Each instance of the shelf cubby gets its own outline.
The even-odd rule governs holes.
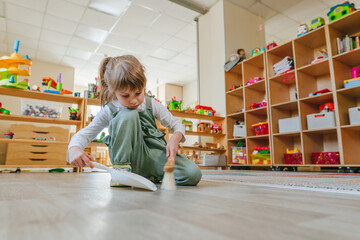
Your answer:
[[[267,109],[268,108],[263,108],[265,109],[261,111],[257,111],[246,113],[246,131],[247,137],[256,136],[253,128],[252,125],[255,124],[263,122],[268,122]],[[269,133],[270,131],[270,123],[268,123],[269,125]]]
[[[234,127],[234,123],[235,125],[236,121],[244,122],[245,124],[244,114],[239,114],[241,115],[237,115],[230,117],[228,116],[226,120],[227,122],[227,134],[228,138],[234,138],[233,133]]]
[[[278,125],[279,119],[283,119],[288,118],[299,116],[298,106],[298,102],[296,101],[293,101],[283,104],[276,105],[271,107],[271,111],[272,129],[272,134],[279,133],[279,123]]]
[[[242,61],[235,66],[228,72],[225,72],[226,81],[225,85],[226,89],[226,93],[227,92],[231,90],[233,85],[243,86],[243,78],[242,65]]]
[[[330,75],[329,64],[329,60],[322,60],[324,61],[304,67],[297,70],[298,88],[299,99],[303,98],[308,97],[310,93],[313,93],[326,88],[332,91],[331,79]]]
[[[240,113],[238,112],[243,111],[244,107],[244,101],[243,92],[239,92],[239,95],[226,94],[226,101],[232,104],[227,104],[226,107],[226,112],[229,114]]]
[[[333,58],[334,75],[335,81],[336,89],[340,89],[344,88],[344,80],[348,80],[352,78],[351,75],[351,68],[353,67],[360,66],[360,49],[356,49],[356,50],[351,51],[337,56]]]
[[[273,153],[274,165],[281,165],[285,164],[284,155],[286,153],[286,149],[293,150],[296,148],[302,151],[301,139],[301,135],[299,131],[298,133],[287,134],[281,135],[277,135],[273,137]]]
[[[248,164],[252,165],[251,156],[251,155],[255,149],[255,147],[270,147],[269,140],[269,136],[264,136],[266,137],[258,138],[247,138],[247,150]],[[270,151],[270,157],[271,155],[271,149]],[[259,165],[261,165],[260,163]]]
[[[270,78],[275,77],[275,73],[273,67],[274,64],[280,61],[286,57],[287,56],[294,58],[293,51],[293,45],[292,41],[286,43],[276,47],[268,51],[267,52],[267,69],[268,77]]]
[[[312,157],[312,153],[315,152],[339,152],[339,149],[337,133],[336,128],[331,129],[321,130],[315,131],[303,132],[302,134],[304,147],[303,148],[303,162],[306,164],[313,164]]]
[[[297,89],[295,77],[293,78],[290,76],[296,72],[292,71],[287,74],[278,76],[269,80],[269,87],[270,97],[269,97],[271,105],[284,103],[287,102],[297,100]]]
[[[319,50],[326,49],[326,47],[325,27],[323,26],[304,35],[294,40],[295,58],[295,67],[298,68],[309,65],[315,58],[322,55],[319,51]]]
[[[351,124],[350,123],[349,118],[349,114],[348,109],[351,108],[355,107],[360,106],[360,86],[357,86],[349,88],[341,89],[337,91],[337,98],[339,113],[340,125],[342,126]]]
[[[360,125],[351,125],[347,126],[342,126],[341,131],[342,141],[347,143],[343,145],[344,164],[349,165],[360,165],[360,147],[359,149],[360,143]]]
[[[258,103],[264,101],[262,100],[267,100],[266,91],[265,81],[260,81],[262,82],[255,83],[251,85],[246,86],[245,89],[245,110],[251,110],[250,106],[255,103]]]
[[[265,78],[266,78],[266,71],[264,70],[265,62],[265,54],[263,53],[246,60],[243,64],[243,75],[244,83],[245,85],[247,81],[256,77]]]

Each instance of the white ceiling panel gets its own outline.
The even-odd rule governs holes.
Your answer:
[[[20,50],[22,47],[26,48],[35,49],[35,51],[38,47],[38,43],[39,44],[38,40],[29,38],[29,37],[23,35],[8,33],[7,36],[7,43],[12,50],[15,39],[20,41]],[[13,50],[12,51],[13,53]]]
[[[151,28],[155,29],[160,32],[167,33],[165,34],[173,35],[185,27],[187,23],[183,21],[177,19],[165,14],[160,14],[162,15],[158,18],[156,20],[152,25]]]
[[[197,44],[192,44],[191,46],[184,51],[182,52],[185,54],[195,57],[197,56]]]
[[[19,48],[19,52],[18,53],[21,57],[25,57],[25,55],[29,55],[27,56],[32,59],[36,58],[37,51],[33,49],[24,47],[20,47],[22,48]],[[13,51],[13,45],[10,45],[8,43],[8,49],[11,46],[11,49],[9,50]]]
[[[297,22],[281,14],[278,14],[266,21],[265,26],[265,32],[274,35],[279,32],[286,28],[294,25],[298,23]]]
[[[130,22],[136,25],[144,26],[148,26],[152,24],[160,14],[160,13],[132,3],[126,12],[120,19],[121,21],[125,21]]]
[[[160,46],[164,43],[169,39],[170,39],[170,35],[163,33],[153,29],[149,28],[139,37],[139,40],[143,42],[148,43],[155,46]]]
[[[178,64],[187,65],[194,64],[194,59],[196,59],[195,57],[187,55],[181,53],[179,54],[173,58],[172,57],[171,62],[178,63]]]
[[[6,31],[6,19],[1,17],[0,18],[0,31]]]
[[[41,61],[55,63],[57,64],[60,63],[63,57],[63,55],[60,55],[46,51],[37,51],[36,58],[37,59]]]
[[[114,33],[118,35],[127,37],[132,38],[138,38],[147,28],[148,27],[133,24],[130,22],[123,21],[119,21],[116,25],[112,31],[112,33]]]
[[[241,7],[246,9],[247,8],[251,7],[256,1],[257,0],[228,0],[231,2]]]
[[[173,37],[171,38],[163,44],[163,46],[164,48],[179,52],[181,52],[188,48],[192,43],[188,41],[183,40],[176,37]]]
[[[21,6],[38,11],[43,12],[45,11],[46,7],[47,0],[7,0],[7,2],[15,4]]]
[[[278,13],[265,5],[259,2],[254,3],[249,9],[249,11],[253,13],[258,16],[265,18],[263,19],[268,19],[272,17]]]
[[[84,60],[88,60],[92,54],[91,52],[88,52],[81,50],[73,48],[68,48],[66,54],[66,56],[68,56]]]
[[[155,50],[151,56],[154,57],[159,58],[164,60],[168,60],[172,58],[179,53],[171,50],[170,50],[162,48],[158,48],[156,51]]]
[[[86,61],[79,59],[66,56],[64,56],[61,62],[61,63],[65,65],[74,67],[75,68],[81,68],[85,65]]]
[[[166,9],[165,10],[164,12],[169,15],[179,19],[180,20],[188,22],[194,20],[194,18],[195,18],[200,15],[200,14],[194,11],[188,9],[176,4],[172,4],[171,6]]]
[[[170,6],[171,6],[172,3],[168,0],[150,0],[152,1],[146,0],[133,0],[133,2],[134,2],[141,6],[144,6],[153,10],[161,12],[163,11]]]
[[[66,0],[69,2],[80,5],[85,7],[88,6],[88,5],[90,1],[91,0]]]
[[[100,43],[101,42],[105,39],[108,33],[108,32],[103,30],[87,26],[83,25],[79,25],[75,33],[76,36],[80,37],[96,42]]]
[[[157,48],[157,47],[153,45],[148,43],[149,42],[144,42],[136,40],[135,39],[129,49],[130,50],[141,55],[151,55]]]
[[[63,55],[65,54],[67,47],[56,44],[43,41],[40,41],[39,44],[38,50],[44,52],[49,52],[60,55],[64,56]]]
[[[7,18],[15,21],[24,23],[32,25],[39,27],[41,26],[43,18],[43,13],[32,10],[28,8],[22,7],[8,3],[7,5],[6,3],[6,16]]]
[[[104,54],[110,57],[113,57],[123,55],[125,51],[124,49],[114,48],[114,47],[102,45],[97,51],[97,53],[102,54]]]
[[[88,62],[96,63],[98,64],[104,59],[104,55],[102,54],[98,54],[95,53],[89,58]]]
[[[319,1],[308,0],[305,0],[301,1],[297,4],[289,8],[283,12],[284,15],[298,22],[302,22],[307,19],[310,18],[314,18],[318,15],[316,14],[321,11],[327,7],[326,5]],[[300,12],[299,9],[303,9]]]
[[[117,20],[117,18],[113,16],[107,14],[91,9],[87,9],[81,21],[84,25],[86,25],[100,29],[108,31],[110,30]]]
[[[85,9],[85,8],[79,5],[64,1],[65,0],[48,0],[48,3],[46,11],[48,13],[68,20],[75,21],[80,21],[80,20],[84,13]]]
[[[18,34],[21,35],[26,36],[33,39],[38,39],[40,36],[41,29],[38,27],[22,23],[15,22],[11,20],[7,20],[7,31],[10,33]]]
[[[283,40],[292,39],[297,37],[297,33],[298,25],[298,24],[291,26],[290,26],[281,31],[276,34],[276,37]]]
[[[43,24],[43,28],[50,30],[55,31],[66,34],[68,34],[73,35],[76,30],[78,23],[54,16],[46,14],[44,20]]]
[[[118,17],[122,15],[127,9],[129,4],[129,1],[127,0],[91,0],[90,5],[88,5],[92,8],[105,13]]]
[[[105,39],[104,43],[110,45],[124,49],[129,49],[131,45],[135,39],[126,37],[113,34],[109,34],[107,38]]]
[[[282,12],[287,9],[293,6],[299,2],[299,0],[261,0],[261,3],[273,9],[273,10],[277,10],[277,12]]]
[[[196,42],[196,25],[195,25],[191,23],[189,24],[188,24],[175,35],[177,37],[184,40],[194,43]]]
[[[40,40],[46,41],[52,43],[61,45],[66,46],[68,45],[70,41],[72,36],[49,30],[45,29],[44,28],[41,32]]]
[[[96,49],[99,45],[100,44],[86,39],[85,39],[74,36],[71,40],[69,46],[70,47],[75,48],[86,51],[91,52],[95,52]]]

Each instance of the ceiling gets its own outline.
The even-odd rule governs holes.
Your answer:
[[[101,59],[105,56],[115,56],[125,54],[132,54],[138,57],[147,69],[148,82],[150,86],[155,84],[170,83],[181,85],[194,81],[197,77],[196,25],[193,19],[199,15],[198,13],[166,0],[0,0],[0,52],[12,53],[14,39],[20,39],[20,54],[28,54],[31,58],[75,67],[75,85],[85,86],[94,80]],[[228,0],[239,6],[265,19],[264,27],[267,42],[273,40],[279,44],[296,37],[296,31],[298,26],[303,23],[309,23],[314,17],[321,16],[327,20],[326,14],[333,5],[343,2],[340,0]],[[211,8],[218,0],[191,0],[205,9]],[[360,0],[354,0],[355,6],[360,7]]]

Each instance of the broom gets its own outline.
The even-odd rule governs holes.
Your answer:
[[[166,190],[176,190],[176,188],[174,176],[174,163],[169,157],[168,160],[166,164],[164,166],[164,176],[162,182],[161,189]]]

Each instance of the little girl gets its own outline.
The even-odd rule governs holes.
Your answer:
[[[143,66],[134,56],[126,55],[122,56],[105,58],[101,64],[99,72],[101,82],[100,99],[104,106],[89,125],[75,134],[71,140],[68,149],[68,160],[73,166],[82,167],[88,165],[93,168],[93,158],[82,150],[108,125],[109,135],[103,138],[103,142],[108,146],[110,159],[115,169],[124,169],[146,177],[154,177],[162,180],[164,174],[163,169],[168,157],[176,162],[174,173],[176,184],[192,186],[197,185],[201,178],[201,171],[197,165],[182,154],[177,154],[179,142],[184,142],[185,128],[179,120],[173,117],[167,109],[153,98],[145,94],[146,79]],[[167,144],[164,138],[165,133],[157,129],[155,119],[159,120],[163,126],[170,128],[174,133]],[[111,182],[109,186],[121,186],[117,183]]]

